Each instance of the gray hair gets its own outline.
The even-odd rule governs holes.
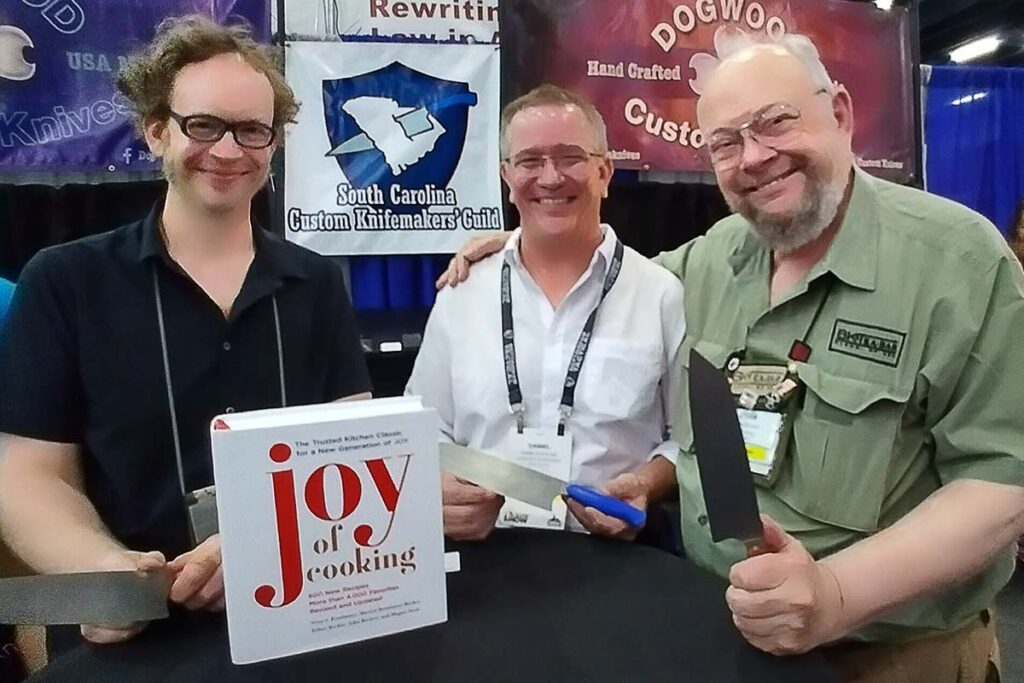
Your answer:
[[[607,131],[603,118],[593,103],[578,93],[550,84],[543,84],[506,105],[501,115],[500,124],[500,155],[504,159],[509,153],[508,129],[514,116],[525,109],[542,106],[573,106],[580,110],[587,120],[594,134],[594,141],[597,146],[596,153],[604,153],[608,152]]]
[[[780,48],[800,61],[807,70],[815,87],[824,89],[831,94],[834,90],[834,83],[820,57],[818,50],[809,37],[801,34],[784,34],[776,39],[737,30],[723,32],[720,28],[715,37],[716,54],[722,62],[763,45],[774,46]]]

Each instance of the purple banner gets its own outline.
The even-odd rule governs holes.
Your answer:
[[[99,173],[120,175],[151,172],[160,168],[133,130],[129,103],[115,90],[114,77],[127,56],[141,49],[151,38],[160,21],[169,16],[198,12],[222,22],[240,16],[254,26],[256,37],[268,41],[270,34],[269,2],[260,0],[5,0],[0,5],[0,175],[8,177],[23,173]]]

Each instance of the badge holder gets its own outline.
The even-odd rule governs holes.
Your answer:
[[[216,502],[216,492],[214,486],[209,486],[189,493],[185,497],[185,503],[187,510],[190,536],[193,546],[197,546],[210,537],[218,533],[218,520]]]
[[[559,434],[540,429],[525,427],[521,409],[513,411],[517,414],[517,427],[510,430],[504,441],[496,451],[505,459],[513,463],[567,481],[571,470],[572,446],[572,434],[563,429]],[[567,508],[563,499],[553,500],[550,509],[544,509],[513,499],[507,499],[500,511],[496,526],[500,528],[519,527],[562,530],[566,528]]]
[[[732,357],[727,364],[726,375],[732,391],[747,452],[749,467],[756,484],[766,487],[773,486],[784,466],[789,449],[794,413],[799,403],[802,385],[796,374],[796,367],[792,363],[787,366],[773,365],[742,364],[737,357]]]

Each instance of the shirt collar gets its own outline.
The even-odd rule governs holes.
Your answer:
[[[254,265],[263,276],[278,280],[288,277],[306,279],[310,276],[296,259],[283,239],[253,224],[253,237],[255,253]],[[173,264],[159,230],[159,219],[163,210],[164,203],[162,199],[156,203],[146,217],[139,225],[137,261],[141,263],[157,257],[169,266]]]
[[[600,227],[603,234],[602,242],[598,245],[587,271],[594,269],[596,265],[600,265],[602,276],[606,273],[607,269],[613,258],[615,248],[618,238],[610,225],[601,223]],[[505,261],[519,268],[523,268],[519,246],[522,234],[522,227],[515,229],[502,250],[502,254]]]
[[[880,230],[877,189],[874,177],[854,166],[852,193],[842,223],[822,261],[823,268],[829,270],[845,283],[856,288],[873,291],[876,287]]]
[[[829,271],[845,283],[856,288],[873,291],[876,285],[878,262],[878,245],[880,230],[878,211],[877,190],[874,178],[858,168],[854,167],[852,192],[841,224],[827,252],[818,265],[813,268],[809,278],[813,278],[815,274]],[[729,258],[733,271],[737,274],[758,258],[769,258],[769,254],[748,223],[746,232]]]

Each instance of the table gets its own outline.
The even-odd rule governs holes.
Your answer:
[[[725,582],[682,559],[652,548],[569,533],[518,530],[498,531],[483,543],[449,544],[461,552],[461,572],[448,575],[449,620],[446,624],[285,659],[244,666],[230,664],[224,615],[197,615],[155,623],[133,641],[113,646],[84,645],[62,657],[34,679],[41,682],[110,683],[121,681],[202,683],[340,681],[358,683],[365,681],[523,682],[576,681],[728,683],[746,681],[822,683],[835,680],[819,654],[779,658],[759,652],[744,641],[734,627],[724,598]]]

